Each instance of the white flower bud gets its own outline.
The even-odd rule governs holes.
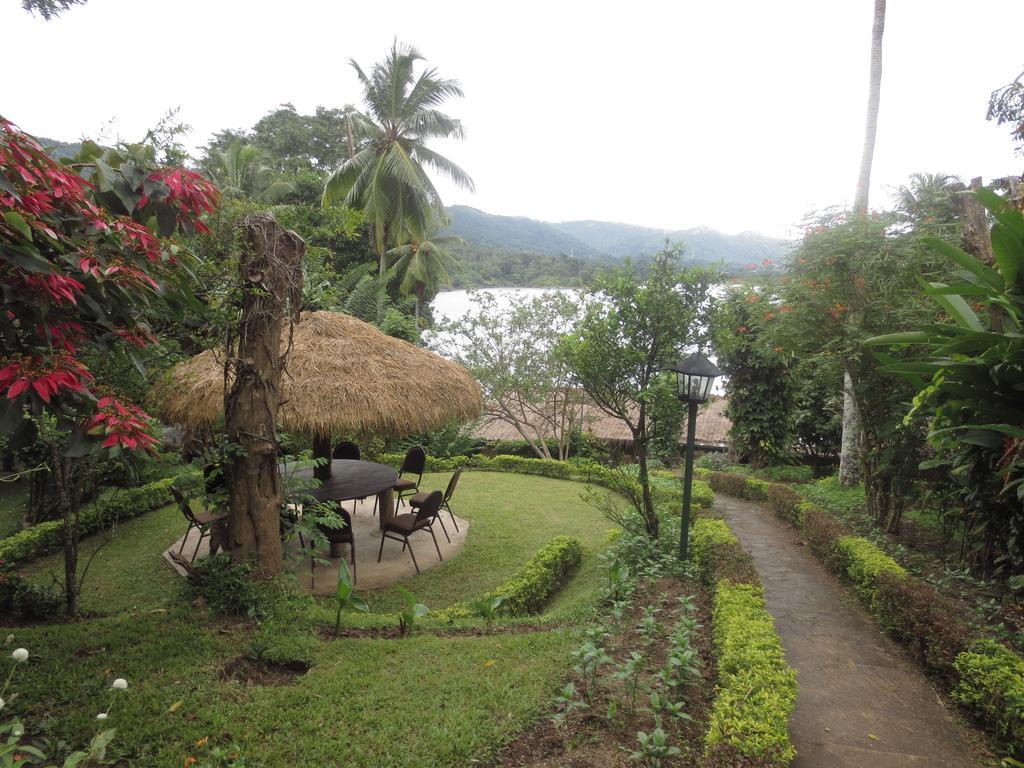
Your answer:
[[[1,696],[0,698],[0,710],[2,710],[6,703],[4,699]]]
[[[108,716],[109,715],[105,712],[101,713],[99,713],[96,717],[97,720],[106,720]]]
[[[29,658],[29,651],[24,648],[18,648],[13,651],[11,655],[13,659],[17,662],[22,663],[26,662]]]
[[[14,634],[10,634],[6,637],[4,645],[9,645],[13,643],[14,641]]]
[[[127,689],[128,685],[126,679],[122,678],[118,678],[113,681],[112,688],[118,690],[123,690]]]

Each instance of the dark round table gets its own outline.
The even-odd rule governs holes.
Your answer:
[[[336,459],[331,461],[331,474],[316,488],[311,487],[305,494],[319,501],[344,501],[378,495],[378,502],[380,525],[382,529],[386,519],[394,514],[393,487],[400,474],[393,467],[375,462]],[[313,478],[314,468],[296,469],[291,475],[293,479]]]

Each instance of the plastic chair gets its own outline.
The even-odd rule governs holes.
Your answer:
[[[432,528],[432,524],[440,508],[443,496],[440,490],[430,493],[422,506],[414,513],[407,513],[390,518],[385,523],[378,558],[378,564],[382,556],[384,541],[389,538],[403,543],[403,551],[408,546],[417,574],[421,573],[408,537],[419,530],[426,530],[430,532],[440,561],[444,561],[439,546]]]

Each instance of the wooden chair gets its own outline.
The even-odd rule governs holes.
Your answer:
[[[442,502],[443,496],[442,492],[438,490],[429,494],[423,504],[416,512],[397,515],[385,521],[383,534],[377,562],[381,562],[384,540],[388,538],[403,542],[403,552],[408,546],[417,574],[420,572],[409,538],[413,533],[422,530],[430,531],[440,561],[444,561],[439,546],[432,528],[432,523],[436,518]]]
[[[189,502],[178,488],[172,486],[171,491],[183,515],[189,523],[188,528],[180,546],[178,555],[181,554],[188,536],[194,528],[200,530],[200,535],[191,559],[190,563],[194,562],[203,538],[210,536],[210,531],[213,526],[227,517],[226,513],[194,512],[190,506]],[[215,554],[214,548],[211,548],[210,556]]]
[[[440,523],[443,531],[450,544],[451,540],[448,534],[440,514],[440,509],[442,508],[448,511],[456,531],[459,531],[456,519],[450,507],[449,502],[456,488],[462,472],[464,468],[460,467],[455,470],[452,476],[445,492],[439,509],[437,515],[437,519]],[[428,492],[421,492],[410,497],[409,504],[413,509],[417,509],[423,506],[429,496]]]

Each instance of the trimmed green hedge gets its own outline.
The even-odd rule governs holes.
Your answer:
[[[447,458],[427,457],[425,472],[451,472],[458,468],[484,471],[507,472],[585,482],[617,490],[622,485],[620,475],[614,470],[592,461],[566,462],[557,460],[503,455],[494,456],[475,455]],[[656,470],[651,473],[652,493],[655,504],[668,506],[670,512],[679,513],[681,506],[680,480],[668,471]],[[691,490],[691,504],[696,509],[708,509],[713,502],[714,493],[709,485],[701,480],[694,480]],[[393,453],[376,456],[376,461],[398,467],[404,459],[404,454]]]
[[[758,577],[751,556],[743,548],[724,520],[700,517],[694,520],[690,535],[690,550],[693,561],[697,564],[706,581],[713,584],[724,579],[739,583],[757,583]]]
[[[962,653],[956,658],[955,667],[960,676],[960,680],[952,692],[953,698],[993,724],[997,740],[1009,750],[1012,755],[1018,759],[1024,757],[1024,660],[1000,644],[990,640],[982,640],[973,644],[969,650]]]
[[[554,538],[532,557],[517,575],[494,590],[489,597],[500,596],[504,598],[501,609],[507,615],[539,614],[546,604],[565,583],[582,561],[583,547],[579,539],[566,536],[559,536]]]
[[[758,501],[766,500],[767,488],[770,483],[747,475],[733,472],[710,472],[708,478],[711,488],[716,492],[724,493],[746,499]]]
[[[117,489],[109,495],[87,506],[80,511],[79,522],[80,535],[84,537],[97,532],[117,521],[127,520],[169,504],[173,499],[169,489],[188,475],[183,474],[175,477],[166,477],[135,488]],[[21,531],[0,541],[0,560],[22,563],[61,550],[63,546],[63,521],[57,520],[44,522]]]
[[[776,516],[799,527],[802,523],[803,501],[802,497],[792,489],[785,485],[774,483],[765,488],[766,499],[769,507]]]
[[[840,573],[850,580],[855,590],[868,606],[874,610],[880,575],[887,574],[899,579],[907,578],[906,570],[869,540],[854,536],[844,536],[837,539],[833,547],[833,560]]]
[[[786,664],[783,648],[772,619],[765,606],[760,585],[736,584],[722,579],[715,588],[713,616],[713,637],[718,656],[718,691],[711,711],[709,728],[705,740],[705,751],[708,762],[721,763],[714,755],[719,751],[738,753],[763,765],[788,765],[796,753],[788,735],[788,722],[796,703],[797,687],[795,672]]]
[[[814,471],[812,467],[803,465],[778,465],[755,470],[755,474],[759,477],[770,482],[781,483],[806,484],[814,481]]]

